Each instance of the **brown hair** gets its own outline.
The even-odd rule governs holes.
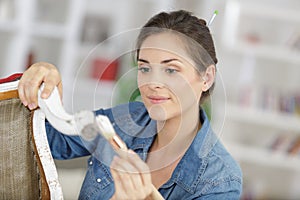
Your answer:
[[[151,35],[170,31],[180,36],[180,38],[184,41],[186,49],[195,63],[197,68],[197,71],[201,72],[205,71],[208,66],[212,65],[216,65],[218,61],[216,55],[214,44],[210,31],[206,24],[205,20],[197,18],[198,17],[192,15],[192,13],[184,10],[177,11],[173,11],[168,13],[162,12],[152,17],[143,27],[137,39],[136,48],[137,50],[136,55],[138,60],[139,54],[139,50],[143,42],[147,37]],[[213,90],[215,84],[213,84],[208,91],[202,93],[201,102],[202,102],[208,97]]]

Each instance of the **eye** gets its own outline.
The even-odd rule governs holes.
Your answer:
[[[165,71],[170,74],[174,74],[174,73],[178,72],[178,70],[173,68],[167,68]]]
[[[143,73],[151,72],[150,71],[150,67],[145,65],[140,65],[139,67],[138,65],[138,70],[142,72]]]

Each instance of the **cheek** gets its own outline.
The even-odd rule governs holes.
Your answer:
[[[138,83],[139,92],[140,90],[140,95],[142,99],[143,102],[146,103],[145,98],[146,94],[149,93],[146,85],[139,85]]]
[[[137,77],[137,85],[141,93],[142,91],[140,90],[143,90],[145,84],[143,83],[145,82],[143,78],[140,77],[142,76],[138,74]]]
[[[145,89],[145,86],[149,84],[150,80],[150,76],[148,74],[148,76],[141,74],[138,73],[137,78],[137,84],[139,89],[142,90],[144,87]]]
[[[176,96],[179,101],[183,102],[190,101],[194,101],[199,99],[201,95],[201,82],[200,82],[196,79],[189,79],[181,77],[180,80],[170,82],[168,85],[168,86]]]
[[[142,96],[145,92],[146,88],[147,87],[138,85],[139,90]]]

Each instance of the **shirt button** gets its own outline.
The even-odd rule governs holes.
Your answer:
[[[99,178],[98,177],[96,181],[99,183],[101,182],[101,179]]]
[[[89,165],[92,165],[93,163],[93,161],[91,161],[90,160]]]

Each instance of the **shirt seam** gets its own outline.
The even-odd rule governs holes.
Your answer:
[[[204,182],[206,186],[203,189],[201,193],[204,194],[209,193],[207,192],[223,184],[228,183],[232,183],[236,182],[240,184],[242,184],[241,178],[239,177],[234,175],[230,175],[230,176],[220,178],[216,180],[203,180],[203,182]]]

